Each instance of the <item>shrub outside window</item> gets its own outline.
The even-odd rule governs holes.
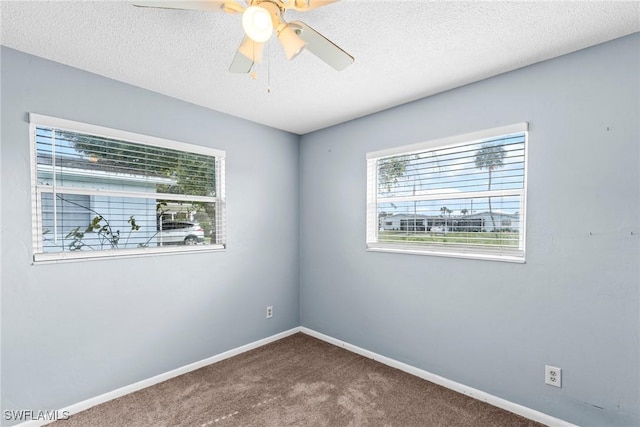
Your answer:
[[[524,262],[526,221],[526,150],[528,123],[522,123],[494,129],[374,152],[367,154],[367,250]]]
[[[34,114],[30,114],[30,128],[32,151],[32,209],[34,261],[55,261],[68,259],[130,256],[171,252],[184,252],[223,249],[225,245],[225,196],[224,181],[225,151]]]

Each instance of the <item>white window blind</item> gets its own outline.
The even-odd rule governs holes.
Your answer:
[[[500,128],[367,154],[367,247],[371,250],[389,251],[523,262],[525,249],[526,179],[526,155],[527,123]]]
[[[224,151],[54,118],[31,114],[33,221],[34,261],[42,261],[80,258],[140,255],[147,253],[197,251],[225,248]]]

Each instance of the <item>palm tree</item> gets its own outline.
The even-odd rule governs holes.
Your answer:
[[[503,166],[503,160],[505,156],[505,152],[502,145],[495,145],[490,143],[488,144],[484,144],[480,150],[476,153],[475,160],[475,165],[480,169],[488,169],[488,190],[491,191],[492,177],[492,171]],[[492,210],[491,197],[488,197],[489,211],[492,222],[493,230],[496,231],[496,225]]]
[[[440,208],[440,210],[444,219],[444,230],[443,230],[446,234],[447,230],[447,220],[446,215],[448,214],[450,215],[453,211],[449,209],[445,206],[444,206]]]

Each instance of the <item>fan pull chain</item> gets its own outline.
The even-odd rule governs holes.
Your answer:
[[[270,68],[271,60],[270,49],[271,44],[268,42],[266,43],[267,67],[267,85],[266,89],[267,93],[271,94],[271,79],[270,81],[271,71],[270,73],[271,67]],[[256,66],[255,61],[250,68],[249,77],[253,80],[258,80],[258,74],[256,70]],[[251,56],[255,58],[255,51],[253,51]],[[251,48],[255,50],[255,45]]]
[[[256,71],[255,70],[255,45],[253,42],[251,45],[252,54],[251,58],[252,60],[252,64],[250,70],[249,77],[253,80],[257,80],[258,75]]]
[[[270,58],[271,60],[270,47],[271,43],[267,43],[267,93],[271,94],[270,75]]]

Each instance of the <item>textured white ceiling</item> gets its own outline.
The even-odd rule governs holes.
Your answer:
[[[354,56],[355,63],[342,72],[337,72],[306,51],[290,62],[286,60],[275,37],[267,46],[264,62],[256,67],[257,78],[229,73],[228,68],[243,35],[240,15],[210,12],[139,8],[122,1],[49,1],[1,1],[1,41],[3,45],[236,116],[298,134],[303,134],[619,37],[640,31],[640,2],[500,2],[344,0],[306,13],[288,11],[285,18],[303,20]]]

